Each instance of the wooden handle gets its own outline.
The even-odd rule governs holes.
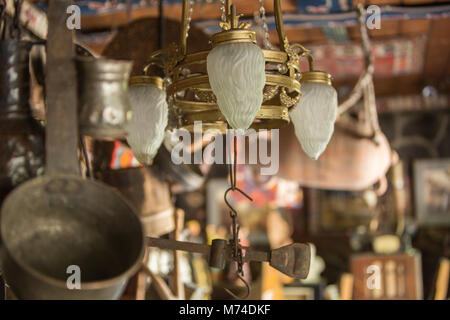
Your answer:
[[[77,150],[78,145],[77,88],[77,83],[75,67],[73,59],[74,55],[73,40],[73,31],[68,29],[66,25],[67,13],[66,14],[67,7],[71,5],[73,1],[67,0],[54,0],[49,2],[48,11],[48,22],[49,30],[47,42],[46,85],[46,98],[47,102],[46,119],[46,173],[58,174],[59,173],[80,175],[80,168]]]
[[[151,279],[157,292],[163,301],[164,300],[177,300],[177,298],[175,297],[166,283],[160,276],[155,274],[144,264],[142,264],[141,269],[142,267],[142,271],[146,273]]]
[[[346,273],[341,276],[340,283],[340,299],[343,300],[351,300],[353,295],[353,283],[354,279],[352,274],[348,273]]]
[[[436,282],[435,296],[434,299],[437,300],[443,300],[447,299],[448,286],[450,270],[450,260],[445,258],[443,258],[440,263],[439,268],[438,274]]]
[[[185,296],[184,286],[181,278],[180,269],[180,263],[182,252],[176,250],[173,252],[174,258],[173,283],[174,283],[174,293],[179,299],[184,300]],[[179,242],[184,223],[184,219],[185,215],[183,209],[176,209],[174,214],[175,224],[174,239]]]

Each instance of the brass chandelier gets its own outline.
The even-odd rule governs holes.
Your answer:
[[[169,45],[167,49],[157,51],[151,54],[142,74],[130,80],[130,95],[135,123],[130,127],[128,140],[133,150],[145,164],[149,163],[162,140],[163,129],[168,122],[167,129],[185,129],[191,132],[197,131],[196,122],[201,122],[201,131],[213,130],[223,134],[230,128],[241,134],[250,128],[257,130],[280,128],[292,121],[296,129],[296,135],[306,153],[315,160],[323,152],[332,134],[337,113],[337,93],[331,85],[331,77],[328,73],[314,70],[311,52],[299,44],[291,45],[285,35],[280,0],[274,0],[275,20],[281,50],[274,50],[270,44],[267,25],[263,16],[265,37],[265,50],[256,45],[256,33],[250,29],[250,23],[241,23],[231,0],[222,0],[222,20],[219,24],[222,30],[211,37],[211,50],[187,54],[187,41],[194,1],[183,0],[180,42]],[[215,239],[210,249],[210,267],[224,268],[225,259],[235,263],[237,276],[246,285],[248,297],[250,287],[244,278],[244,263],[250,261],[248,249],[240,245],[238,215],[226,196],[236,191],[251,201],[250,197],[236,186],[237,136],[233,135],[233,148],[227,150],[230,161],[228,165],[230,184],[224,195],[224,202],[228,206],[232,224],[232,236],[230,240]],[[309,270],[310,246],[294,244],[282,248],[280,255],[271,253],[274,267],[289,275],[299,279],[305,279]],[[170,247],[152,240],[154,245],[175,249],[186,248],[191,244],[174,243]],[[158,66],[164,73],[164,79],[149,74],[152,66]],[[299,63],[304,56],[309,62],[309,71],[300,72]],[[227,290],[234,298],[240,298],[232,292]],[[260,13],[264,15],[265,10],[262,5]],[[165,117],[162,113],[169,114],[170,121]]]
[[[218,47],[234,44],[252,44],[256,47],[256,33],[249,29],[250,22],[240,23],[235,7],[230,0],[222,1],[222,20],[219,24],[222,31],[213,35],[210,41],[212,50],[198,52],[187,54],[187,40],[189,32],[193,2],[184,0],[182,6],[182,18],[179,44],[173,43],[163,50],[159,50],[150,54],[148,62],[143,70],[143,75],[132,78],[130,85],[152,85],[157,84],[161,87],[162,79],[148,74],[151,67],[156,65],[164,71],[164,88],[166,92],[170,119],[168,129],[181,128],[194,132],[194,122],[202,121],[202,130],[215,129],[223,133],[231,123],[229,117],[224,116],[224,108],[221,104],[217,94],[212,88],[212,77],[234,77],[228,74],[213,75],[207,65],[208,56]],[[310,51],[298,44],[290,44],[285,34],[281,8],[279,0],[274,0],[275,20],[281,50],[271,49],[258,49],[262,51],[265,77],[262,92],[262,101],[258,106],[254,117],[250,114],[252,121],[250,127],[256,130],[281,128],[290,122],[290,113],[297,105],[301,97],[301,84],[308,82],[318,82],[331,86],[331,76],[324,72],[313,70],[313,59]],[[232,92],[225,91],[224,95],[235,96],[234,102],[247,102],[246,92],[241,91]],[[299,72],[299,60],[303,57],[308,57],[310,68],[309,72]],[[235,105],[237,111],[242,105]],[[239,81],[238,78],[230,81]],[[268,37],[266,26],[266,39]],[[236,129],[235,125],[230,126]],[[243,129],[247,129],[244,124]]]

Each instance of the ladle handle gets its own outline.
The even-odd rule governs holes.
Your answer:
[[[66,26],[66,21],[68,17],[66,12],[67,7],[71,5],[72,0],[50,0],[48,8],[48,27],[47,46],[46,81],[46,95],[47,99],[46,122],[46,174],[67,174],[80,175],[80,168],[77,151],[78,141],[77,98],[76,75],[74,60],[73,31]]]

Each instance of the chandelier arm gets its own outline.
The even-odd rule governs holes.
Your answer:
[[[289,44],[286,36],[284,28],[284,24],[282,14],[282,8],[281,10],[280,0],[274,0],[274,11],[276,26],[277,31],[279,39],[280,47],[281,51],[288,52],[289,48]]]
[[[313,57],[309,50],[307,50],[309,51],[305,53],[300,56],[301,57],[307,57],[309,66],[309,70],[310,72],[314,71],[314,64]]]
[[[234,5],[230,5],[229,9],[227,11],[229,10],[230,11],[231,21],[230,19],[231,25],[231,29],[236,29],[238,26],[238,17],[236,11],[236,7]],[[230,3],[231,3],[231,0],[227,1]]]
[[[164,59],[157,56],[160,56],[167,53],[167,49],[160,49],[151,53],[145,63],[144,71],[144,73],[147,67],[148,69],[149,65],[156,64],[159,66],[159,64],[164,64]]]
[[[225,3],[225,16],[227,20],[231,14],[231,12],[232,0],[226,0]]]
[[[187,37],[188,23],[189,4],[189,0],[183,0],[182,7],[182,20],[180,28],[180,41],[179,46],[181,55],[185,57],[187,50]]]
[[[303,45],[296,43],[289,46],[292,48],[300,48],[299,57],[307,57],[309,65],[309,71],[314,71],[314,64],[313,57],[310,50],[305,48]]]
[[[158,56],[166,53],[167,51],[167,49],[159,49],[155,51],[154,51],[150,54],[149,59],[152,59]]]
[[[152,66],[156,66],[162,69],[164,69],[164,62],[162,59],[156,58],[154,58],[147,61],[145,67],[144,65],[143,71],[144,75],[148,75],[149,68]]]

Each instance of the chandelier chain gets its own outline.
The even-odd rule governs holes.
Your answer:
[[[263,45],[265,49],[273,50],[274,49],[273,46],[270,41],[270,36],[267,23],[266,15],[266,11],[264,5],[264,0],[259,0],[260,4],[260,9],[259,11],[263,29],[264,33]]]
[[[186,39],[189,35],[189,32],[192,18],[193,10],[194,10],[195,0],[189,0],[189,8],[187,20],[186,35]]]
[[[226,13],[225,4],[225,0],[220,0],[220,3],[221,19],[222,22],[226,22]]]

